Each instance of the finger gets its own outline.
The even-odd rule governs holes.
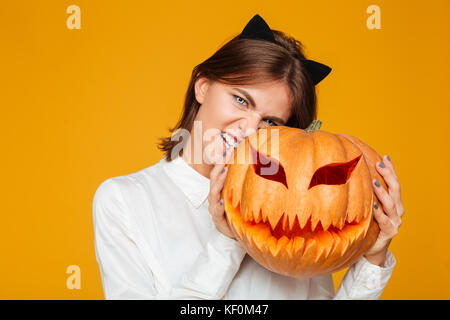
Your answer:
[[[376,210],[380,211],[389,219],[391,224],[401,225],[401,217],[395,214],[392,216],[388,215],[385,210],[380,199],[375,194],[374,205],[374,211]]]
[[[389,218],[384,212],[382,208],[382,207],[379,206],[377,202],[374,202],[373,207],[373,215],[380,227],[384,228],[388,225],[389,219]]]
[[[226,165],[231,157],[233,153],[233,150],[228,149],[223,155],[222,159],[216,164],[214,166],[210,173],[210,180],[215,180],[222,170]]]
[[[225,165],[223,164],[215,164],[210,173],[210,181],[212,185],[217,178]]]
[[[377,179],[373,179],[372,181],[373,187],[375,194],[380,201],[383,208],[383,210],[386,214],[388,216],[392,218],[398,217],[398,215],[396,209],[395,202],[391,196],[381,185]]]
[[[386,167],[390,168],[393,173],[393,174],[397,180],[397,175],[393,164],[389,156],[388,155],[384,155],[382,161],[383,159],[383,163],[387,166]]]
[[[216,205],[213,211],[213,215],[215,216],[216,221],[222,221],[223,218],[224,220],[224,210],[223,199],[220,199],[216,204]]]
[[[382,176],[388,187],[389,193],[393,198],[397,205],[401,202],[401,195],[400,184],[392,168],[387,166],[385,163],[380,161],[376,163],[376,166],[377,170]]]
[[[212,219],[218,229],[223,233],[232,238],[236,238],[235,237],[231,229],[231,226],[229,221],[226,217],[224,213],[224,210],[221,210],[221,213],[213,215]]]
[[[211,197],[213,201],[219,201],[220,196],[220,192],[223,188],[228,170],[228,168],[224,167],[220,173],[220,174],[216,179],[211,185],[210,190]]]
[[[392,172],[396,179],[398,184],[398,192],[396,192],[396,199],[395,197],[397,212],[400,218],[401,217],[402,217],[405,211],[401,197],[401,187],[399,181],[398,183],[398,178],[393,164],[389,156],[385,155],[383,158],[383,163],[392,170]]]
[[[377,202],[374,202],[373,208],[374,206],[373,213],[374,217],[378,224],[381,230],[386,234],[393,236],[398,233],[398,226],[401,225],[397,222],[393,223],[392,219],[386,215],[381,206],[379,206]]]
[[[398,207],[397,205],[397,212],[399,217],[402,217],[404,215],[405,211],[402,201]]]
[[[221,201],[218,202],[216,207],[212,214],[212,219],[214,223],[217,226],[222,230],[230,230],[230,226],[228,221],[226,217],[223,202],[222,198]],[[225,232],[231,234],[233,234],[230,232]]]
[[[228,150],[227,148],[224,158],[224,163],[225,165],[229,163],[230,163],[230,159],[231,159],[233,154],[236,149],[234,148],[229,148]]]
[[[397,213],[400,217],[403,216],[405,210],[404,209],[401,194],[401,188],[392,163],[390,160],[388,155],[385,155],[382,162],[376,164],[377,171],[382,175],[388,186],[389,192],[393,198],[396,206]]]
[[[212,217],[215,219],[217,219],[224,215],[224,211],[223,200],[221,199],[218,201],[210,202],[209,207],[209,211]],[[215,221],[217,220],[213,220]]]
[[[233,150],[228,150],[224,155],[224,163],[215,165],[211,171],[210,176],[210,191],[208,196],[208,200],[211,206],[215,206],[211,210],[214,211],[216,205],[220,199],[220,192],[223,188],[223,187],[228,169],[225,164],[230,158]]]

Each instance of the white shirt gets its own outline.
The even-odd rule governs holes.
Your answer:
[[[181,156],[168,163],[164,156],[159,162],[135,173],[109,178],[102,182],[96,191],[93,201],[93,217],[95,236],[95,252],[100,270],[105,298],[110,299],[294,299],[378,299],[390,277],[396,262],[389,250],[384,267],[373,265],[362,257],[349,268],[335,295],[332,275],[300,279],[280,275],[266,269],[254,261],[237,241],[222,234],[216,229],[208,209],[209,179],[194,170]]]

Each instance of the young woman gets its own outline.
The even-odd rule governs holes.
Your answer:
[[[331,275],[301,279],[292,278],[273,273],[256,263],[236,240],[225,218],[223,205],[220,195],[227,173],[225,164],[233,153],[233,146],[262,127],[284,125],[305,129],[316,117],[316,100],[315,85],[330,71],[316,70],[305,57],[300,42],[276,30],[270,30],[258,14],[247,25],[240,37],[235,37],[208,59],[194,68],[186,95],[183,113],[171,136],[162,139],[158,147],[166,153],[158,163],[134,173],[107,179],[97,188],[93,203],[96,257],[99,265],[106,299],[378,299],[394,268],[395,259],[388,249],[390,241],[397,233],[404,210],[400,193],[400,186],[391,161],[386,155],[377,168],[389,187],[388,193],[374,181],[373,188],[378,200],[374,205],[374,216],[380,227],[380,234],[373,247],[350,267],[335,294]]]

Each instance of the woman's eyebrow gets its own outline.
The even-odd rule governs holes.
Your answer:
[[[285,125],[285,121],[277,117],[273,116],[268,116],[264,118],[267,118],[265,119],[271,120],[275,122],[277,122],[281,125]]]
[[[238,88],[233,88],[233,89],[238,91],[244,95],[249,101],[251,106],[255,107],[256,109],[256,105],[254,100],[252,96],[246,91],[242,89]],[[286,124],[285,123],[285,121],[275,116],[269,116],[265,118],[279,123],[282,125]]]
[[[233,88],[233,89],[238,91],[244,95],[249,101],[252,106],[256,108],[256,105],[254,100],[252,96],[246,91],[242,89],[238,88]]]

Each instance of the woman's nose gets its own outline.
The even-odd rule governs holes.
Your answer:
[[[239,127],[243,133],[244,137],[248,136],[256,132],[259,128],[259,127],[261,120],[259,116],[255,115],[251,116],[249,116],[242,119],[241,120],[243,121],[240,121]]]

